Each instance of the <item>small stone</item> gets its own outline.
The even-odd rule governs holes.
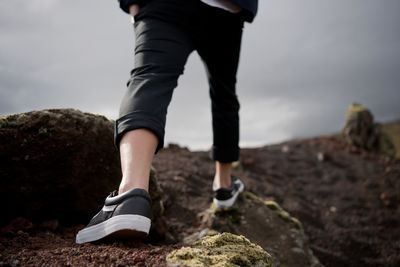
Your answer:
[[[59,221],[56,219],[52,219],[54,220],[45,221],[40,224],[40,227],[45,229],[47,230],[54,231],[58,228],[59,224]]]
[[[317,158],[319,162],[321,162],[325,161],[325,154],[322,152],[318,152],[317,154]]]
[[[398,201],[396,201],[396,196],[395,194],[388,191],[385,192],[383,192],[380,194],[380,198],[384,205],[387,206],[391,206]]]
[[[253,158],[247,158],[243,161],[243,165],[246,166],[250,166],[255,164],[255,159]]]
[[[44,134],[46,134],[48,132],[47,128],[41,127],[38,131],[39,135]]]
[[[290,147],[288,145],[284,145],[281,150],[283,153],[288,153],[290,151]]]
[[[196,232],[184,238],[183,241],[184,244],[191,244],[206,236],[210,230],[211,229],[206,228],[198,232]]]
[[[240,161],[236,161],[232,163],[232,168],[235,170],[242,170],[242,166]]]

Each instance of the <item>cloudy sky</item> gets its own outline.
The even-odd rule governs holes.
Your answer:
[[[315,136],[339,131],[343,125],[345,110],[351,102],[356,101],[371,109],[376,119],[383,122],[400,119],[400,1],[396,0],[278,0],[260,0],[259,13],[254,23],[245,25],[238,81],[238,93],[241,103],[241,146],[253,146],[274,143],[294,138]],[[134,36],[129,17],[118,8],[117,0],[66,0],[0,0],[0,114],[4,115],[48,108],[75,108],[83,111],[102,114],[112,119],[117,119],[119,105],[133,61]],[[196,53],[190,56],[184,75],[180,79],[169,109],[166,132],[166,143],[173,142],[194,149],[208,149],[211,144],[210,104],[206,79],[203,67]]]

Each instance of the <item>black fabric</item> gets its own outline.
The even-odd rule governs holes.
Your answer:
[[[105,212],[102,210],[100,210],[90,221],[86,227],[94,226],[95,225],[103,222],[107,220],[112,217],[113,212]]]
[[[231,2],[235,4],[243,9],[243,16],[246,21],[251,22],[253,21],[255,16],[256,16],[258,8],[258,0],[228,0]],[[137,4],[142,7],[150,1],[155,1],[153,0],[119,0],[120,6],[121,9],[127,13],[129,13],[129,9],[130,5],[135,4]],[[201,0],[196,0],[199,1]]]
[[[251,22],[253,21],[257,13],[258,9],[258,0],[228,0],[231,2],[235,4],[243,9],[244,17],[246,21]]]
[[[152,218],[151,205],[151,204],[147,199],[142,196],[135,196],[127,199],[122,203],[116,207],[114,211],[113,216],[128,214],[139,215],[144,216],[150,219]]]
[[[128,83],[128,88],[121,104],[119,118],[116,122],[115,135],[115,142],[117,149],[124,133],[131,130],[142,128],[148,129],[155,133],[158,138],[157,152],[164,144],[164,134],[167,110],[179,77],[183,72],[186,61],[191,52],[196,50],[203,61],[206,68],[209,84],[212,103],[213,147],[212,159],[224,162],[230,162],[238,160],[239,154],[239,104],[236,94],[236,76],[239,59],[243,22],[243,18],[238,14],[234,14],[215,7],[211,7],[197,0],[155,0],[147,3],[135,17],[136,46],[135,51],[135,66],[131,73],[131,77]]]

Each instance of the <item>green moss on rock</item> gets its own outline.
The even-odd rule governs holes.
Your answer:
[[[348,120],[352,118],[358,114],[366,111],[367,109],[365,108],[361,105],[357,103],[352,103],[348,108],[346,112],[346,119]]]
[[[230,221],[235,224],[239,224],[241,221],[242,217],[242,213],[239,208],[240,207],[234,206],[227,208],[216,208],[214,204],[212,202],[211,207],[212,212],[214,212],[215,216],[216,216],[228,219]]]
[[[289,223],[292,223],[298,230],[302,229],[302,225],[300,221],[297,218],[290,216],[290,214],[281,208],[276,202],[272,201],[265,201],[264,204],[272,210],[277,211],[279,216],[285,221]]]
[[[302,227],[301,223],[298,219],[293,217],[287,212],[280,207],[276,202],[272,201],[264,201],[260,198],[253,194],[247,191],[245,191],[241,194],[241,198],[248,199],[252,200],[253,202],[261,204],[261,203],[266,205],[266,206],[272,210],[276,211],[281,218],[285,221],[293,224],[298,230],[302,229]]]
[[[248,191],[245,191],[241,193],[240,198],[244,199],[248,199],[253,201],[253,202],[261,204],[265,202],[263,200],[252,193]]]
[[[370,110],[358,104],[354,103],[349,106],[346,112],[346,122],[343,131],[343,135],[347,143],[351,145],[366,149],[373,152],[386,155],[393,157],[396,155],[396,149],[391,136],[385,133],[386,132],[382,129],[382,125],[378,123],[374,123],[374,117]]]
[[[192,247],[184,247],[178,250],[171,252],[167,257],[168,266],[224,266],[228,267],[233,266],[272,266],[271,257],[268,253],[260,247],[250,242],[247,238],[229,233],[224,233],[211,236],[207,236],[194,243]]]

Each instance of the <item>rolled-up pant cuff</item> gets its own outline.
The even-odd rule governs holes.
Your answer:
[[[115,121],[115,125],[114,142],[117,149],[119,151],[120,142],[124,134],[129,131],[137,129],[147,129],[153,132],[157,136],[158,140],[158,144],[155,153],[157,153],[164,145],[164,137],[165,135],[164,126],[162,122],[154,118],[154,116],[143,114],[136,114],[132,113],[124,116]]]
[[[211,155],[212,160],[226,163],[231,162],[237,161],[239,159],[239,155],[240,151],[239,147],[219,147],[213,146],[211,151]]]

